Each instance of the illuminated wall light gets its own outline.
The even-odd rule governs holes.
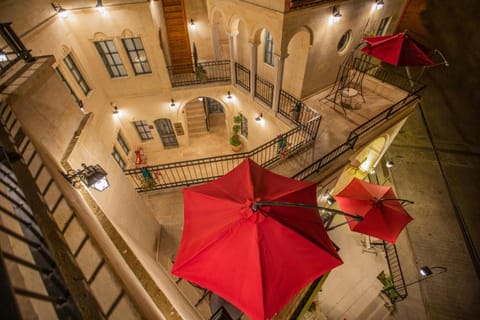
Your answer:
[[[61,7],[61,5],[57,3],[51,3],[51,5],[53,8],[58,14],[61,18],[67,18],[69,15],[69,11]]]
[[[227,97],[228,99],[232,99],[231,92],[229,91],[227,91]]]
[[[105,14],[105,8],[103,6],[102,0],[97,0],[96,9],[99,13],[104,14]]]
[[[118,117],[120,113],[120,110],[119,110],[117,105],[115,103],[111,102],[111,106],[113,107],[113,111],[112,112],[114,117]]]
[[[257,123],[261,123],[262,124],[264,122],[263,113],[260,113],[255,119],[255,120]]]
[[[8,60],[7,56],[4,52],[0,51],[0,62],[7,62]]]
[[[193,19],[190,19],[190,23],[189,26],[192,30],[196,29],[197,26],[196,25]]]
[[[203,96],[199,96],[198,99],[199,101],[203,101],[204,99],[204,97]]]
[[[101,192],[108,188],[110,186],[107,178],[107,174],[105,170],[101,166],[97,164],[88,166],[82,163],[82,169],[74,170],[70,170],[66,173],[61,173],[74,187],[78,187],[79,184],[82,183],[89,187]]]
[[[170,108],[175,108],[176,106],[174,99],[173,98],[171,99]]]
[[[376,0],[376,4],[375,6],[376,10],[379,10],[383,8],[384,4],[384,0]]]
[[[330,24],[337,23],[339,22],[342,15],[339,11],[338,7],[336,6],[334,6],[332,10],[332,13],[329,18],[329,22]]]

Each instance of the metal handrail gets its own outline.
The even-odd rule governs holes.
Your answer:
[[[125,170],[124,173],[132,178],[137,191],[142,192],[185,186],[211,181],[225,174],[232,169],[247,157],[252,159],[259,164],[265,167],[269,166],[279,160],[286,155],[281,153],[278,147],[278,138],[274,138],[266,143],[250,151],[240,153],[189,160]],[[322,117],[318,116],[305,123],[290,130],[282,135],[290,144],[287,150],[289,156],[313,142],[316,136],[312,134],[313,128],[317,128]]]
[[[219,60],[217,61],[200,62],[196,65],[190,64],[167,66],[167,70],[170,77],[172,87],[178,87],[196,85],[211,83],[223,83],[231,81],[231,77],[230,60]]]
[[[242,65],[237,62],[235,62],[235,74],[236,84],[238,85],[249,92],[250,92],[250,70],[246,67]]]
[[[393,290],[395,293],[395,295],[388,295],[389,298],[392,304],[401,301],[405,299],[408,295],[407,287],[405,283],[405,280],[396,248],[397,247],[393,244],[383,241],[383,244],[388,267],[389,269],[389,273],[392,278],[393,282],[393,287],[385,288],[384,291],[389,290]]]
[[[257,98],[264,103],[269,107],[272,108],[273,101],[273,97],[274,85],[268,81],[264,79],[257,74],[255,74],[255,84],[254,93],[256,98]]]
[[[422,86],[414,92],[409,94],[403,99],[399,101],[387,109],[379,113],[351,131],[346,141],[331,151],[297,173],[292,176],[292,178],[303,180],[314,174],[318,173],[320,170],[349,150],[353,150],[358,139],[362,135],[390,119],[393,115],[399,112],[411,103],[421,98],[418,96],[419,92],[426,86]]]

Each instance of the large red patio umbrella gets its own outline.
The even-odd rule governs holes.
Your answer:
[[[420,44],[411,38],[405,31],[394,35],[381,36],[375,37],[367,37],[363,39],[366,45],[361,51],[372,56],[395,66],[420,66],[433,65],[434,63],[423,50]]]
[[[363,217],[363,221],[354,220],[346,216],[350,229],[357,232],[373,236],[394,244],[399,234],[413,218],[404,210],[402,203],[413,203],[410,201],[397,198],[390,186],[385,186],[374,184],[355,178],[340,192],[334,196],[341,210],[356,213]]]
[[[180,246],[171,272],[175,275],[194,283],[215,293],[234,305],[254,320],[270,319],[277,313],[303,288],[311,282],[330,270],[343,263],[328,236],[316,208],[316,188],[315,184],[287,178],[268,171],[248,158],[226,175],[208,183],[184,189],[184,227]],[[261,201],[282,201],[289,205],[296,203],[306,204],[312,208],[296,208],[273,205]]]

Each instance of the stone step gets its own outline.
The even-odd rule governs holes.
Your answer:
[[[205,123],[190,123],[189,122],[188,127],[189,132],[193,130],[198,129],[206,130],[206,126]]]

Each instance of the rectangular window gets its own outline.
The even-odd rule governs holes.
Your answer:
[[[389,24],[390,20],[391,17],[386,17],[381,20],[378,28],[376,34],[376,36],[383,36],[385,33]]]
[[[126,166],[126,164],[124,160],[123,159],[120,154],[115,147],[114,147],[112,151],[112,155],[122,170],[124,170]]]
[[[138,133],[142,141],[154,139],[152,134],[149,126],[145,120],[141,120],[139,121],[135,121],[133,122]]]
[[[242,114],[240,114],[242,120],[241,123],[241,133],[244,137],[248,139],[248,121],[247,117],[246,117]]]
[[[87,95],[91,90],[87,84],[75,63],[70,53],[64,59],[64,61],[66,65],[72,74],[78,84],[81,88],[84,94]]]
[[[272,35],[267,31],[265,29],[264,53],[264,62],[270,66],[274,66],[273,54],[274,50],[274,44]]]
[[[117,136],[117,140],[119,144],[127,156],[128,156],[129,152],[129,147],[120,132],[118,132]]]
[[[141,39],[138,37],[133,38],[128,38],[122,39],[125,48],[127,52],[132,66],[134,70],[136,75],[152,73]]]
[[[83,106],[83,104],[74,91],[68,82],[65,78],[61,71],[60,71],[58,67],[56,68],[55,69],[56,73],[59,75],[62,81],[67,88],[70,93],[73,97],[76,103],[81,107]]]
[[[127,76],[127,73],[114,42],[111,39],[106,41],[101,41],[95,42],[96,49],[99,53],[102,60],[109,73],[111,78],[122,77]]]

